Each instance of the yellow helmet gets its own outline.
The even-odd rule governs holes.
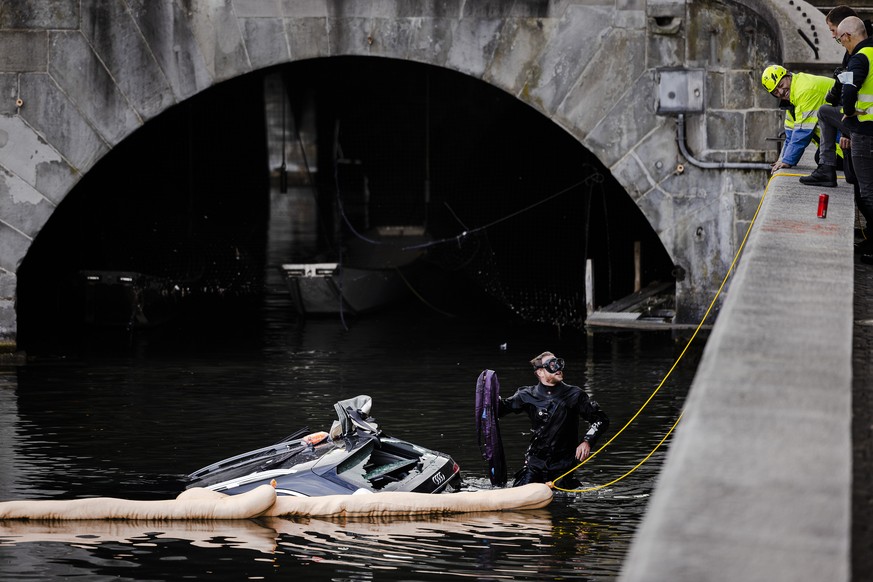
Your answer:
[[[763,71],[762,78],[762,83],[766,90],[771,93],[775,90],[776,87],[782,79],[788,72],[785,68],[779,65],[770,65]]]

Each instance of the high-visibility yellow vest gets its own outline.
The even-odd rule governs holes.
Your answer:
[[[796,165],[805,149],[817,132],[818,110],[825,102],[825,98],[835,79],[821,76],[803,73],[793,73],[792,78],[789,100],[794,107],[793,117],[793,127],[789,127],[791,121],[786,118],[786,130],[787,138],[780,157],[781,161],[790,165]]]
[[[785,111],[784,128],[786,135],[790,134],[794,130],[795,124],[794,113],[792,108]],[[820,130],[817,124],[812,137],[812,141],[817,147],[820,142]]]
[[[856,115],[858,120],[864,122],[868,122],[873,121],[873,47],[863,47],[858,52],[868,59],[868,74],[858,91],[855,107],[856,110],[864,110],[866,113]]]
[[[795,127],[794,108],[792,107],[785,111],[784,125],[783,125],[786,136],[789,136]],[[813,133],[812,140],[816,147],[818,147],[820,143],[820,138],[821,136],[819,126],[816,125]],[[835,145],[836,155],[840,158],[844,158],[844,153],[838,142]]]
[[[789,100],[794,106],[794,129],[804,129],[810,131],[814,129],[818,121],[817,113],[819,108],[825,103],[825,98],[835,79],[821,76],[802,73],[793,73]]]

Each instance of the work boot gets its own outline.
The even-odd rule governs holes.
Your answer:
[[[808,176],[801,177],[799,181],[805,185],[811,185],[823,187],[837,187],[836,172],[836,167],[827,165],[819,164],[813,173]]]

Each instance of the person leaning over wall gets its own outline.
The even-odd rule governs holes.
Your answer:
[[[780,65],[768,65],[762,73],[762,84],[769,93],[781,100],[787,100],[794,108],[794,120],[793,129],[786,128],[786,139],[779,158],[771,167],[771,173],[775,173],[784,168],[791,168],[799,162],[804,151],[818,131],[818,110],[825,102],[825,97],[835,82],[832,78],[798,72],[793,74]]]

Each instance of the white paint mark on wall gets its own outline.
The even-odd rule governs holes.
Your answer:
[[[36,188],[37,169],[42,162],[57,162],[66,163],[58,152],[43,140],[32,128],[25,124],[21,118],[16,116],[0,116],[0,165],[13,173],[33,187]]]

